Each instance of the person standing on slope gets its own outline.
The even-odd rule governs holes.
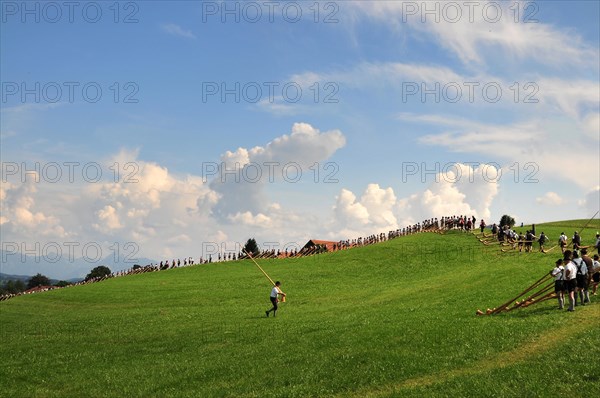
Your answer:
[[[580,249],[581,243],[581,237],[580,235],[576,230],[572,239],[573,249],[576,250]]]
[[[559,305],[559,309],[564,309],[564,285],[565,269],[562,264],[564,260],[558,259],[555,264],[555,268],[551,271],[550,270],[550,274],[555,280],[555,292],[557,296]]]
[[[275,284],[272,289],[270,295],[270,300],[273,306],[273,307],[265,312],[267,317],[269,317],[270,312],[273,312],[273,317],[277,316],[276,315],[276,312],[278,308],[279,296],[285,297],[286,295],[285,293],[281,291],[280,286],[281,285],[280,281],[276,281]]]
[[[582,248],[581,253],[581,258],[585,265],[587,273],[585,283],[583,290],[583,303],[585,304],[590,303],[589,289],[592,282],[593,274],[594,273],[593,268],[593,260],[588,255],[587,248]]]
[[[596,254],[593,258],[593,272],[594,272],[592,276],[593,284],[593,290],[592,295],[596,295],[597,289],[600,282],[600,256]]]
[[[560,245],[562,253],[563,253],[564,255],[567,244],[567,239],[568,239],[564,232],[561,232],[561,234],[559,237],[558,244]]]
[[[542,231],[538,240],[540,250],[538,251],[543,252],[544,252],[544,245],[548,238],[547,237],[543,231]]]
[[[569,296],[569,304],[568,311],[572,312],[575,311],[575,291],[577,287],[577,279],[576,281],[577,268],[576,264],[571,260],[571,256],[572,252],[569,250],[564,251],[563,263],[565,266],[565,287],[568,292]]]
[[[575,299],[575,304],[577,307],[577,298],[579,298],[579,305],[585,305],[584,295],[584,291],[587,285],[587,274],[588,276],[587,266],[583,259],[580,257],[577,251],[573,251],[573,257],[571,262],[575,265],[576,269],[576,285],[577,287],[574,299]]]

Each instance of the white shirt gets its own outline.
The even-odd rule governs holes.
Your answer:
[[[587,267],[587,266],[582,258],[577,258],[572,260],[573,263],[574,261],[578,273],[583,275],[587,275],[588,272]],[[580,261],[575,261],[578,260]]]
[[[566,235],[560,235],[559,240],[559,241],[564,242],[568,241],[567,240],[567,239]]]
[[[555,267],[552,272],[551,275],[555,277],[555,281],[565,280],[564,273],[565,275],[565,269],[562,265],[558,265],[560,266]]]
[[[566,265],[565,270],[565,280],[569,280],[576,279],[577,268],[576,264],[572,261],[571,261]]]
[[[276,286],[274,286],[271,292],[270,297],[275,298],[277,298],[280,291],[278,287]]]
[[[593,260],[593,269],[594,273],[600,271],[600,263],[599,261]]]

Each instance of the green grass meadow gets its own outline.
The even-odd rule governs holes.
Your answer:
[[[451,232],[444,234],[424,233],[365,247],[295,259],[258,261],[271,277],[280,281],[288,297],[275,318],[265,317],[271,285],[250,261],[203,265],[111,279],[98,283],[13,298],[0,304],[0,397],[371,397],[587,397],[600,396],[600,296],[593,296],[592,303],[571,313],[557,310],[555,299],[497,316],[474,316],[477,309],[493,308],[510,299],[549,271],[560,254],[558,247],[548,254],[536,253],[501,253],[498,246],[484,246],[471,233]],[[536,226],[550,237],[552,247],[563,229],[569,237],[588,220],[574,220]],[[592,244],[600,221],[595,219],[583,232],[584,244]]]

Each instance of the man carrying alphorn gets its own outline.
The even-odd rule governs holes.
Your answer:
[[[271,291],[270,298],[271,304],[272,302],[273,307],[265,312],[267,317],[269,317],[270,312],[273,312],[273,317],[277,316],[276,315],[276,312],[278,308],[279,296],[284,297],[287,295],[285,293],[281,291],[280,286],[281,285],[280,281],[276,281]]]

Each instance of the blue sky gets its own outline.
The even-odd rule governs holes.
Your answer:
[[[462,2],[200,2],[119,2],[118,16],[113,2],[80,2],[71,14],[63,3],[2,2],[1,62],[2,241],[23,244],[58,242],[98,242],[103,248],[134,242],[141,256],[155,259],[199,257],[209,241],[230,246],[254,236],[259,242],[302,243],[309,238],[340,239],[387,231],[430,217],[466,213],[493,223],[507,212],[523,223],[590,217],[599,209],[600,164],[599,3],[594,1],[474,2],[471,10]],[[230,173],[225,183],[211,172],[215,165],[231,168],[238,162],[239,184]],[[96,182],[82,177],[81,168],[97,163],[104,175]],[[292,163],[304,173],[298,182],[281,177],[285,166]],[[29,170],[40,164],[39,182],[23,172],[23,161]],[[64,162],[76,162],[78,169],[70,182]],[[63,177],[52,180],[53,163],[60,165]],[[275,162],[275,178],[269,182],[267,162]],[[252,179],[257,164],[264,178]],[[114,176],[116,163],[122,168],[116,182]],[[221,96],[223,86],[234,92]],[[93,103],[97,87],[103,92]],[[123,181],[128,174],[135,182]]]

